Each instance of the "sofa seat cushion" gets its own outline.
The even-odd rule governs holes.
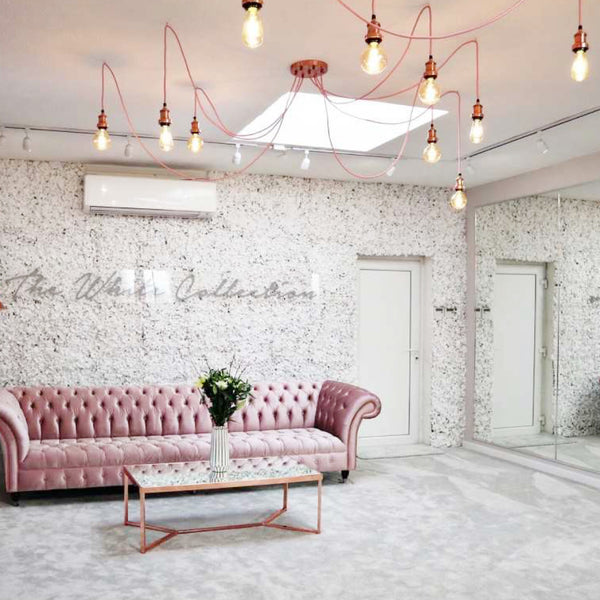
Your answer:
[[[24,470],[31,470],[82,467],[100,467],[125,465],[208,460],[210,453],[210,434],[189,434],[184,435],[146,436],[123,438],[95,438],[31,441],[29,453],[20,468]],[[240,432],[230,433],[230,449],[232,458],[242,458],[289,455],[303,455],[345,452],[347,448],[340,439],[324,431],[315,428]]]

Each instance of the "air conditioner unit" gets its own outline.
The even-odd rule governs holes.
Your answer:
[[[216,212],[216,184],[208,182],[189,181],[151,177],[123,175],[93,174],[84,175],[84,211],[93,214],[154,216],[188,218],[209,218]]]

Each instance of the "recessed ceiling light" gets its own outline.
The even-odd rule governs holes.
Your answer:
[[[362,100],[351,102],[343,98],[329,96],[336,106],[329,104],[327,108],[333,145],[340,150],[366,152],[403,135],[408,131],[430,123],[431,118],[436,119],[448,113],[443,110],[419,107],[413,108],[405,105],[385,102]],[[259,138],[252,138],[257,142],[272,142],[288,146],[297,146],[315,148],[329,148],[330,144],[327,132],[327,119],[322,94],[298,93],[289,108],[279,132],[274,141],[272,131]],[[263,112],[240,131],[240,136],[265,129],[274,122],[286,108],[291,91],[280,97]],[[411,110],[413,110],[412,119],[408,127]]]

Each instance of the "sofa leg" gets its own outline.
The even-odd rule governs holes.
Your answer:
[[[341,471],[342,483],[345,483],[347,480],[349,476],[349,470],[343,470]]]
[[[17,507],[20,505],[19,502],[20,497],[18,492],[11,492],[13,493],[9,493],[9,501],[11,505]]]

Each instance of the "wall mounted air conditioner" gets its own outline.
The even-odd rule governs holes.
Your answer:
[[[87,173],[84,177],[84,211],[93,214],[153,216],[188,218],[209,218],[216,212],[216,184],[209,182],[190,181],[133,175],[116,175],[100,173],[94,174]]]

